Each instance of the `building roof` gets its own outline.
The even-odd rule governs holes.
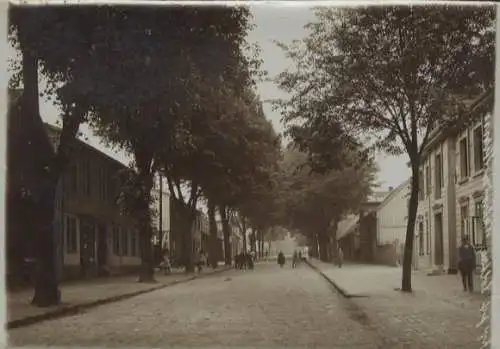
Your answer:
[[[430,137],[429,141],[422,154],[422,156],[435,146],[440,143],[445,139],[456,134],[462,130],[467,123],[464,121],[460,122],[457,122],[454,127],[439,128],[432,131]],[[463,101],[468,108],[470,113],[474,113],[487,104],[492,102],[494,98],[494,89],[495,88],[491,87],[473,99]],[[478,113],[477,117],[480,115]]]
[[[91,145],[85,142],[80,139],[76,138],[77,143],[86,149],[97,154],[105,159],[115,163],[117,165],[124,168],[129,166],[112,157],[99,150]],[[56,126],[46,123],[44,123],[47,129],[59,135],[60,135],[62,129]]]
[[[352,214],[350,215],[349,215],[343,220],[338,223],[337,230],[337,234],[336,236],[337,240],[342,238],[350,234],[356,227],[359,222],[359,215]]]
[[[374,204],[382,202],[386,197],[389,193],[389,191],[373,191],[368,197],[366,203],[369,204]]]
[[[408,179],[402,183],[397,187],[391,191],[389,193],[381,203],[377,209],[377,211],[381,209],[387,205],[394,197],[402,191],[408,188],[410,184],[410,179]]]
[[[102,157],[113,162],[121,167],[128,167],[127,165],[108,155],[80,139],[76,138],[78,144],[91,151],[98,154]],[[11,106],[17,103],[23,94],[23,89],[8,89],[8,101]],[[44,122],[44,126],[46,127],[47,131],[53,133],[48,136],[57,135],[59,136],[62,130],[61,128]]]

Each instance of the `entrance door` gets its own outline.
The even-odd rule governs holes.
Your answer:
[[[95,226],[93,222],[86,219],[82,219],[80,229],[80,263],[82,276],[92,275],[95,270],[96,262],[95,249],[96,243],[95,230]]]
[[[435,215],[435,256],[434,254],[435,260],[435,265],[443,266],[444,262],[444,246],[443,239],[443,218],[442,213],[439,213]]]
[[[101,223],[97,227],[97,267],[100,274],[106,274],[105,269],[109,260],[107,260],[108,256],[107,235],[107,229],[106,225]]]

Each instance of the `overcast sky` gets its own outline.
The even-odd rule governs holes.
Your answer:
[[[254,18],[255,28],[249,35],[249,41],[258,43],[262,50],[263,68],[268,71],[270,77],[275,76],[288,67],[291,62],[287,60],[282,52],[272,41],[275,40],[288,43],[295,39],[300,39],[307,34],[304,25],[313,20],[314,16],[310,8],[306,7],[266,5],[252,6],[252,11]],[[409,176],[410,172],[406,165],[407,157],[390,157],[380,154],[377,159],[380,170],[379,180],[383,187],[397,186],[406,180]],[[125,154],[115,149],[110,149],[100,144],[99,139],[93,137],[91,132],[86,126],[82,126],[81,130],[88,139],[88,143],[120,161],[127,163],[131,159]],[[266,100],[286,97],[272,82],[264,82],[257,87],[262,100]],[[48,123],[55,124],[58,118],[58,111],[49,103],[42,99],[40,106],[42,117]],[[278,132],[283,132],[283,126],[280,121],[280,115],[272,111],[270,105],[266,104],[264,108],[266,115],[272,122]],[[7,45],[4,51],[10,56],[14,55],[15,51]]]

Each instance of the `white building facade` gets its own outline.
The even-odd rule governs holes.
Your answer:
[[[453,273],[457,272],[458,250],[462,237],[469,236],[478,250],[486,246],[484,235],[482,212],[484,164],[484,143],[483,139],[484,117],[478,112],[471,123],[467,124],[452,132],[435,130],[427,147],[424,151],[420,173],[419,204],[417,214],[415,241],[418,257],[418,264],[421,269],[428,269],[436,273],[448,272]],[[489,97],[485,93],[471,103],[471,111],[477,103],[482,103]]]
[[[410,181],[408,180],[391,191],[377,208],[377,245],[394,244],[400,245],[399,244],[404,243],[406,234],[408,207],[408,203],[410,191]]]

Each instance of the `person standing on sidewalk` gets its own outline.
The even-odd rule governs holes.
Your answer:
[[[194,266],[195,266],[198,272],[198,273],[202,271],[202,264],[201,255],[202,255],[200,250],[197,249],[194,254],[193,259]]]
[[[343,264],[344,255],[341,247],[339,245],[337,253],[338,257],[338,267],[341,268]]]
[[[297,264],[298,256],[298,254],[296,250],[293,252],[292,261],[292,268],[296,268]]]
[[[467,236],[462,239],[462,243],[459,249],[459,259],[458,268],[460,272],[464,291],[468,291],[473,292],[473,273],[476,267],[476,255],[475,250]]]

